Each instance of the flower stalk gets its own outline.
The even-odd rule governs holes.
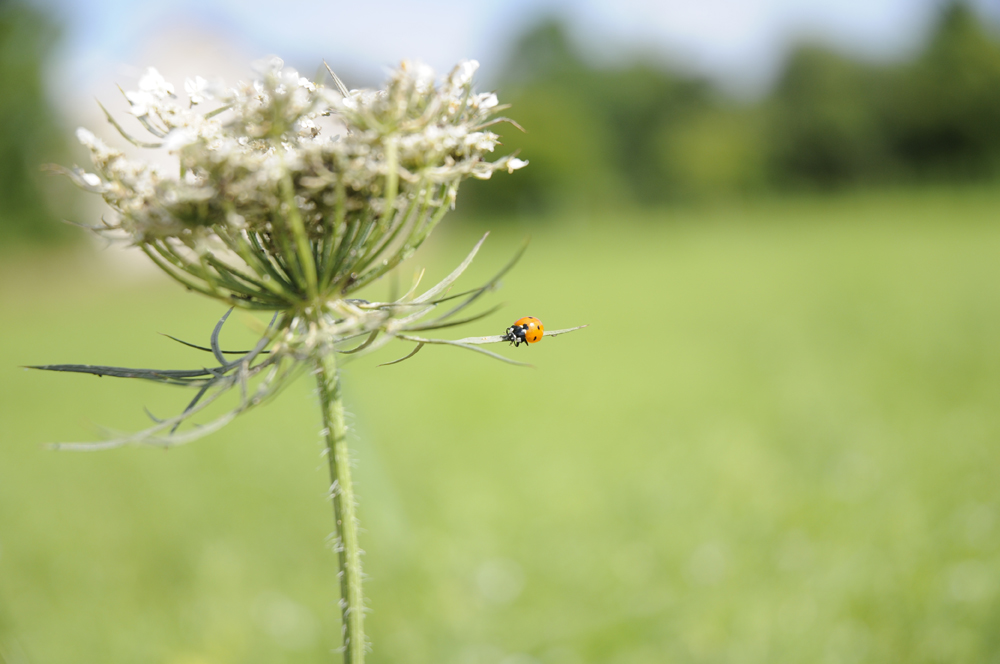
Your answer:
[[[330,494],[333,505],[336,528],[334,546],[338,561],[338,575],[340,583],[344,664],[363,664],[366,645],[364,630],[364,600],[362,588],[361,552],[358,539],[358,522],[356,514],[356,504],[352,480],[340,383],[335,352],[322,353],[317,359],[315,371],[323,420],[323,433],[331,481]]]

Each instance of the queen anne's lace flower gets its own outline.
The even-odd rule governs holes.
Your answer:
[[[485,239],[443,280],[418,295],[419,277],[408,293],[390,302],[372,302],[346,297],[392,269],[416,250],[455,202],[460,181],[468,177],[487,179],[498,169],[511,172],[528,164],[510,154],[490,160],[500,138],[488,128],[507,119],[494,116],[502,109],[493,93],[475,94],[470,85],[477,62],[460,63],[440,84],[426,66],[404,63],[381,90],[347,90],[331,71],[337,90],[312,83],[274,57],[255,64],[262,77],[228,90],[200,78],[186,80],[187,104],[175,96],[172,86],[152,68],[140,79],[140,90],[126,94],[134,114],[156,141],[145,144],[127,135],[109,114],[108,119],[133,145],[163,149],[177,157],[176,170],[130,158],[81,127],[76,137],[92,153],[93,173],[77,168],[66,172],[83,188],[101,195],[114,212],[96,232],[129,238],[165,272],[189,288],[241,308],[274,310],[273,322],[253,351],[230,361],[220,349],[217,338],[228,312],[216,327],[210,349],[219,364],[216,368],[190,371],[152,370],[86,365],[48,365],[38,368],[137,378],[198,388],[198,393],[183,412],[139,433],[84,447],[108,447],[132,443],[170,445],[198,438],[274,395],[303,364],[322,365],[329,378],[336,353],[358,358],[396,339],[416,344],[405,360],[427,345],[453,345],[520,365],[480,346],[510,341],[505,335],[448,340],[420,336],[429,331],[476,321],[491,312],[469,315],[463,310],[493,288],[521,254],[481,287],[450,297],[447,292],[471,262]],[[211,424],[182,433],[177,429],[221,395],[238,387],[242,396],[237,407]],[[578,329],[545,331],[547,338]],[[248,383],[259,378],[255,391]]]
[[[514,171],[527,163],[510,155],[487,159],[499,144],[499,136],[486,128],[503,119],[493,117],[501,108],[494,93],[474,94],[471,85],[477,62],[461,62],[439,85],[428,66],[404,62],[381,90],[337,90],[314,84],[274,57],[255,64],[262,77],[225,91],[200,77],[185,81],[186,103],[176,97],[173,86],[152,68],[141,77],[138,90],[125,93],[133,113],[153,136],[155,143],[132,143],[164,149],[177,157],[180,167],[176,173],[125,156],[81,128],[77,137],[91,152],[95,172],[74,171],[78,184],[102,195],[116,214],[101,231],[124,232],[166,271],[191,287],[241,307],[277,309],[329,302],[370,282],[410,255],[455,202],[458,185],[465,177],[488,178],[497,170]]]

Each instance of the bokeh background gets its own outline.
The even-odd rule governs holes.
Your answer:
[[[326,539],[332,527],[313,386],[304,377],[277,400],[197,444],[164,452],[136,448],[84,455],[46,451],[44,442],[99,439],[102,425],[127,431],[183,405],[190,395],[154,385],[22,371],[21,365],[62,362],[167,367],[201,366],[202,356],[155,333],[203,342],[223,308],[184,292],[120,248],[103,246],[58,219],[92,222],[102,207],[40,171],[40,164],[85,162],[71,135],[81,123],[112,139],[93,97],[125,117],[121,93],[151,64],[180,86],[187,75],[248,77],[250,61],[273,52],[311,76],[324,57],[352,87],[375,85],[400,58],[421,59],[443,72],[462,57],[481,60],[480,89],[496,89],[526,133],[505,129],[505,146],[532,162],[526,170],[462,187],[457,209],[400,276],[426,265],[431,280],[446,273],[486,229],[493,232],[465,283],[493,273],[529,234],[530,251],[496,297],[509,306],[461,335],[499,333],[516,317],[535,314],[551,329],[589,322],[588,330],[508,352],[537,366],[521,370],[454,349],[430,349],[398,367],[375,367],[410,350],[399,346],[347,366],[345,382],[357,462],[374,663],[547,664],[698,662],[999,662],[1000,643],[1000,7],[991,2],[794,0],[461,2],[108,2],[0,2],[0,660],[5,664],[116,662],[207,664],[337,661],[336,569]],[[233,317],[224,343],[234,346],[253,340],[251,320]]]

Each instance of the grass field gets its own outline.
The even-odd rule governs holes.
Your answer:
[[[542,664],[701,662],[996,662],[1000,653],[1000,192],[877,193],[695,210],[581,217],[496,226],[466,284],[501,266],[529,229],[534,237],[526,259],[493,298],[510,306],[454,336],[498,333],[520,315],[537,315],[551,328],[590,323],[585,331],[504,352],[534,362],[536,369],[520,369],[454,348],[429,348],[401,366],[374,367],[410,350],[402,343],[346,367],[345,386],[355,437],[373,663]],[[20,370],[19,365],[57,361],[195,368],[207,359],[155,334],[162,331],[202,343],[223,308],[160,279],[92,268],[95,257],[8,258],[0,270],[0,657],[7,664],[133,663],[192,664],[330,662],[338,633],[334,560],[324,544],[332,524],[318,437],[319,415],[308,379],[204,441],[169,451],[131,449],[85,454],[47,452],[41,443],[98,438],[97,425],[129,430],[144,425],[143,405],[159,415],[181,407],[189,394],[154,385]],[[452,220],[417,259],[436,277],[448,272],[482,231]],[[225,343],[236,346],[252,338],[244,320],[235,319]]]

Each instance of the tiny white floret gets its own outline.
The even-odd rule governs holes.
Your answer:
[[[188,94],[191,105],[196,105],[215,98],[210,89],[210,82],[201,76],[197,76],[193,79],[187,78],[184,85],[186,94]]]
[[[162,75],[154,67],[149,67],[140,78],[138,84],[141,91],[150,93],[156,97],[162,98],[174,95],[174,89],[173,85],[166,81]]]
[[[470,83],[475,73],[479,67],[478,61],[474,60],[467,60],[461,62],[455,67],[450,76],[450,82],[457,87],[461,87]]]
[[[528,165],[529,162],[515,157],[509,158],[506,163],[506,168],[509,173],[513,173],[513,171],[523,168]]]

